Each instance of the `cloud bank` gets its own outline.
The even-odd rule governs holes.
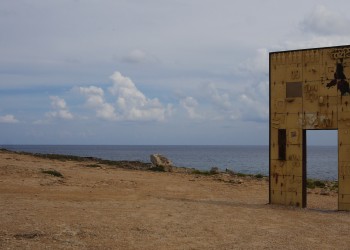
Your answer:
[[[312,33],[316,35],[350,35],[350,31],[349,27],[350,23],[350,19],[348,17],[346,11],[344,14],[342,10],[338,12],[332,11],[326,7],[322,5],[318,5],[301,23],[301,27],[303,31]]]
[[[7,115],[1,116],[0,117],[0,123],[17,123],[19,122],[15,117],[14,115],[8,114]]]
[[[86,102],[86,106],[96,111],[96,117],[101,118],[105,120],[113,121],[117,120],[118,117],[112,104],[107,103],[104,99],[104,90],[101,88],[93,86],[89,86],[91,87],[81,87],[79,88],[79,92],[84,95],[87,99]]]
[[[44,127],[54,140],[57,135],[52,131],[65,130],[73,143],[87,143],[94,139],[102,144],[106,141],[120,144],[119,137],[125,136],[124,144],[134,136],[136,143],[148,143],[150,138],[156,138],[154,143],[178,143],[184,131],[188,131],[182,143],[212,143],[211,139],[203,139],[210,135],[220,143],[245,143],[247,138],[263,141],[268,127],[268,56],[271,51],[341,45],[350,42],[349,18],[346,13],[350,3],[344,0],[333,2],[312,0],[308,1],[223,1],[219,4],[212,1],[149,1],[107,1],[110,3],[91,1],[50,1],[39,0],[34,3],[21,4],[17,1],[5,1],[2,8],[7,14],[1,15],[0,30],[5,35],[0,41],[0,49],[2,56],[0,60],[0,108],[9,114],[0,117],[4,129],[10,127],[4,123],[19,123],[22,136],[13,133],[21,141],[25,133],[33,133],[25,142],[32,142],[32,138],[49,138],[44,136],[38,137]],[[79,134],[85,134],[87,139],[79,141]],[[281,8],[289,11],[274,11]],[[33,126],[31,130],[23,125]],[[240,141],[233,138],[245,138]]]
[[[69,120],[73,119],[73,115],[70,112],[66,103],[65,100],[57,96],[50,96],[51,102],[51,106],[53,110],[47,113],[46,116],[50,118],[57,118],[65,120]]]
[[[84,87],[79,87],[79,93],[83,94],[86,98],[86,107],[93,109],[96,113],[96,117],[111,121],[164,121],[171,114],[172,108],[172,104],[164,105],[156,98],[147,98],[136,86],[130,78],[123,76],[120,72],[116,71],[111,75],[112,85],[108,89],[108,91],[111,96],[112,101],[105,101],[105,90],[99,87],[94,86]]]

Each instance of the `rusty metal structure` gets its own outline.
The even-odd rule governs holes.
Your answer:
[[[306,181],[306,130],[338,130],[338,210],[350,210],[350,91],[349,87],[350,69],[350,45],[343,46],[309,49],[289,51],[271,52],[269,56],[270,77],[270,120],[269,124],[270,132],[270,160],[269,173],[270,177],[269,198],[270,203],[302,207],[306,207],[307,202]]]

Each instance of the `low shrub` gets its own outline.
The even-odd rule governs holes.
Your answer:
[[[212,167],[209,172],[211,172],[209,173],[214,175],[215,174],[219,174],[220,172],[219,168],[217,167]]]
[[[317,187],[320,188],[324,188],[326,187],[326,183],[323,181],[319,180],[307,179],[307,188],[313,189]]]
[[[165,170],[163,166],[154,166],[150,168],[149,169],[149,170],[157,172],[165,172]]]
[[[53,176],[63,178],[63,175],[59,172],[55,170],[43,170],[40,172],[47,174],[49,174]]]
[[[244,177],[248,176],[248,174],[240,173],[235,174],[239,177]]]
[[[330,189],[332,191],[338,191],[338,181],[333,181],[335,182],[332,182]]]
[[[63,161],[77,161],[81,162],[86,160],[86,158],[78,156],[69,155],[53,154],[47,154],[33,153],[35,154],[29,153],[25,153],[23,152],[22,154],[34,155],[34,156],[47,159]]]
[[[312,189],[314,189],[316,186],[313,180],[312,179],[308,179],[307,182],[307,188]]]
[[[315,180],[314,183],[316,187],[323,188],[326,186],[325,182],[319,180]]]
[[[192,174],[207,175],[212,175],[214,174],[209,171],[205,171],[197,170],[198,169],[194,170],[193,169]]]
[[[85,167],[94,168],[98,168],[101,166],[97,164],[88,164],[90,165],[85,165]]]
[[[262,174],[257,174],[253,177],[260,179],[264,177]]]

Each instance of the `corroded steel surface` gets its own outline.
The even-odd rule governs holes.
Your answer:
[[[350,69],[350,46],[333,47],[290,51],[274,52],[270,53],[270,203],[306,207],[306,130],[338,130],[338,173],[339,189],[338,210],[350,210],[350,91],[349,87]],[[285,137],[285,145],[281,145],[282,141],[279,137]]]

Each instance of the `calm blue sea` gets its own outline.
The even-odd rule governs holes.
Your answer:
[[[268,146],[121,146],[99,145],[0,145],[1,148],[5,148],[10,150],[37,153],[43,153],[64,154],[80,156],[88,156],[111,160],[139,160],[145,162],[149,162],[149,155],[156,153],[162,154],[167,157],[177,166],[194,168],[202,170],[208,170],[212,167],[218,167],[222,170],[229,169],[238,172],[250,174],[260,174],[268,175],[268,158],[269,151]],[[307,153],[307,172],[308,178],[316,178],[326,180],[336,180],[338,173],[337,168],[338,165],[337,146],[308,146]]]

